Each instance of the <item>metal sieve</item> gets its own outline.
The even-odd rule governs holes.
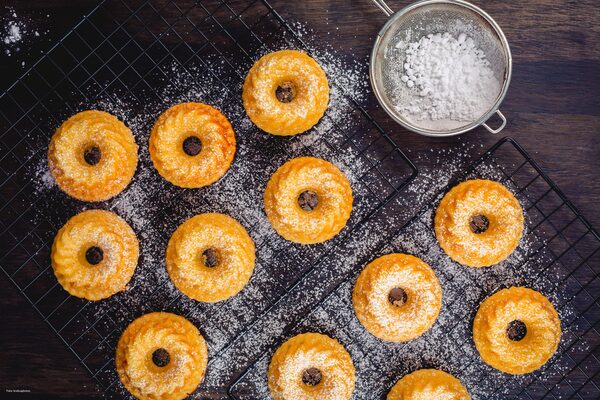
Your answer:
[[[372,87],[379,102],[386,112],[397,122],[406,128],[422,135],[439,137],[457,135],[482,125],[491,133],[498,133],[506,126],[506,119],[498,108],[505,96],[511,79],[512,67],[512,58],[508,42],[500,27],[488,14],[478,7],[462,0],[423,0],[412,4],[395,13],[387,5],[383,0],[372,0],[389,18],[378,34],[371,54],[370,65],[370,79]],[[405,52],[398,44],[418,40],[426,34],[448,32],[457,38],[462,32],[473,39],[477,45],[485,54],[495,77],[501,84],[492,106],[478,118],[472,121],[458,121],[448,120],[440,121],[418,120],[398,106],[403,101],[415,96],[414,91],[402,84],[398,84],[398,74],[402,74]],[[494,129],[487,124],[488,119],[495,113],[501,121],[500,126]]]

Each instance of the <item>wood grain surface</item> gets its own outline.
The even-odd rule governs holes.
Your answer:
[[[600,9],[596,0],[534,0],[530,1],[477,0],[473,1],[492,15],[503,29],[511,46],[514,62],[512,83],[501,109],[510,121],[502,134],[514,137],[526,148],[595,227],[600,227],[600,54]],[[0,363],[0,398],[99,397],[99,392],[85,370],[7,280],[3,276],[0,280],[0,313],[2,317]],[[329,44],[350,59],[365,60],[364,75],[367,80],[367,61],[374,38],[387,18],[368,0],[308,0],[294,1],[272,0],[273,7],[285,18],[302,23],[313,30],[318,40]],[[0,58],[0,87],[4,88],[22,72],[21,62],[29,59],[48,47],[93,6],[94,2],[77,0],[5,0],[0,12],[4,22],[13,10],[37,29],[46,33],[18,53]],[[467,143],[481,145],[470,150],[476,155],[500,139],[480,128],[461,136],[447,139],[432,139],[408,132],[396,125],[382,111],[373,113],[382,126],[392,133],[395,141],[412,156],[425,153],[432,149],[453,148]],[[423,156],[418,162],[418,167],[435,167],[437,161]],[[410,2],[389,0],[390,8],[397,10]],[[8,389],[27,389],[29,394],[4,393]],[[370,95],[369,103],[375,105],[375,98]]]

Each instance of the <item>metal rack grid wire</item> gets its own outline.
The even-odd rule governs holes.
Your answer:
[[[597,399],[600,388],[600,236],[522,147],[510,138],[503,138],[463,173],[456,177],[439,194],[435,202],[426,206],[379,247],[368,252],[349,271],[348,275],[329,290],[318,304],[288,323],[276,341],[260,354],[231,387],[230,394],[234,399],[267,398],[266,370],[272,354],[283,341],[296,334],[308,331],[322,332],[338,339],[350,352],[357,365],[357,398],[384,398],[392,385],[405,374],[420,368],[442,368],[460,378],[475,398],[496,399]],[[495,179],[510,187],[516,194],[525,209],[527,229],[523,240],[528,246],[520,246],[508,260],[497,266],[474,272],[457,264],[440,264],[446,256],[437,245],[432,228],[435,207],[443,194],[460,181],[474,178]],[[364,331],[352,312],[351,291],[358,272],[375,257],[391,252],[404,252],[417,255],[433,266],[442,282],[445,303],[438,321],[432,330],[409,344],[392,344],[379,341]],[[552,300],[561,315],[563,334],[558,351],[542,369],[521,377],[501,373],[484,364],[474,348],[471,335],[471,326],[477,307],[483,299],[502,288],[511,286],[527,286],[540,290]],[[466,281],[456,277],[463,274],[471,274]],[[452,347],[455,341],[456,351],[446,351],[444,346]],[[465,281],[470,287],[471,295],[466,294]],[[433,354],[426,349],[432,349],[440,354]]]
[[[245,123],[239,93],[247,70],[260,55],[281,48],[309,49],[267,1],[216,1],[198,2],[109,0],[101,3],[0,96],[0,186],[2,199],[0,237],[5,251],[0,259],[2,270],[110,397],[123,395],[114,370],[114,347],[122,330],[133,318],[151,310],[169,310],[183,314],[200,326],[212,349],[211,362],[232,345],[246,327],[256,323],[278,299],[298,284],[321,260],[389,202],[416,176],[416,168],[371,116],[332,81],[332,100],[345,106],[344,118],[328,113],[313,132],[287,141],[269,137]],[[234,300],[213,306],[192,302],[173,289],[164,272],[160,254],[143,255],[128,291],[96,304],[71,297],[56,283],[48,257],[54,233],[74,214],[90,206],[63,195],[57,188],[40,191],[39,165],[44,165],[48,140],[60,122],[82,109],[104,106],[108,103],[132,105],[126,110],[113,110],[127,124],[134,113],[151,116],[132,128],[140,147],[140,166],[131,186],[119,197],[93,206],[123,212],[128,193],[147,184],[158,192],[150,210],[134,210],[125,216],[140,236],[142,251],[153,236],[161,249],[176,226],[186,218],[201,211],[225,211],[242,221],[257,242],[258,262],[252,282],[258,289],[245,291]],[[248,148],[246,156],[257,157],[258,149],[266,155],[252,164],[261,177],[250,181],[257,187],[243,189],[254,196],[281,162],[298,155],[314,155],[338,161],[352,173],[356,210],[347,227],[336,239],[310,250],[284,242],[247,214],[233,208],[218,195],[245,157],[239,154],[220,188],[206,189],[204,197],[165,184],[152,169],[143,145],[156,115],[178,99],[189,100],[185,92],[189,84],[204,88],[191,96],[218,106],[230,119],[238,135],[239,146]],[[278,252],[281,269],[268,268],[271,261],[260,257],[266,247]],[[222,331],[231,318],[244,319],[230,331]],[[185,84],[171,82],[173,70],[186,77]],[[138,213],[149,214],[140,224]],[[154,280],[150,289],[143,280]],[[206,393],[223,389],[207,387]],[[343,154],[352,154],[350,159],[339,158]]]

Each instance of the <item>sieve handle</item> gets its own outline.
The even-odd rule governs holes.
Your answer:
[[[394,13],[392,9],[386,4],[384,0],[372,0],[375,5],[383,11],[388,17],[392,15]]]
[[[507,123],[507,121],[506,117],[502,114],[500,110],[496,110],[496,115],[502,120],[501,124],[498,128],[494,129],[487,125],[487,121],[481,124],[491,133],[496,134],[503,130]]]

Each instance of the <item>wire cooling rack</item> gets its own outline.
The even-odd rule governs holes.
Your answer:
[[[235,357],[235,349],[245,331],[256,325],[280,298],[304,281],[326,257],[396,196],[416,176],[416,167],[362,107],[331,79],[331,108],[312,131],[294,138],[276,138],[259,131],[245,117],[240,98],[242,81],[254,61],[267,52],[284,48],[309,49],[267,1],[137,1],[109,0],[101,3],[0,96],[0,204],[2,253],[0,263],[3,272],[78,359],[109,397],[120,398],[127,396],[116,375],[113,357],[117,339],[130,321],[147,312],[161,310],[183,314],[200,328],[209,345],[210,357],[207,376],[197,395],[220,399],[250,360]],[[45,162],[48,142],[55,129],[69,116],[88,108],[100,108],[115,114],[132,128],[140,149],[140,163],[132,184],[117,198],[101,203],[84,205],[50,186]],[[206,211],[223,212],[234,216],[246,227],[257,244],[257,265],[249,285],[233,299],[215,304],[192,302],[173,287],[164,270],[164,247],[175,228],[192,215]],[[68,295],[55,280],[48,255],[54,235],[66,220],[85,208],[109,208],[125,218],[139,235],[141,250],[140,261],[128,290],[94,304]],[[298,155],[313,155],[333,161],[349,176],[355,197],[353,215],[344,231],[326,244],[308,247],[291,244],[280,238],[267,224],[262,211],[262,191],[270,174],[285,161]],[[151,127],[159,113],[179,101],[209,102],[223,111],[233,124],[238,142],[236,160],[224,179],[209,188],[193,191],[174,188],[157,175],[148,157],[146,145]]]
[[[254,357],[254,363],[248,367],[231,387],[230,395],[237,399],[268,398],[266,377],[268,365],[274,352],[285,340],[299,333],[310,331],[322,332],[338,339],[350,352],[357,369],[356,398],[368,399],[384,398],[392,385],[405,374],[421,368],[436,368],[448,371],[462,380],[475,399],[597,399],[600,392],[600,236],[526,152],[513,139],[505,138],[495,145],[467,170],[442,189],[434,202],[426,206],[379,247],[365,249],[350,266],[328,260],[343,277],[321,294],[318,308],[313,304],[298,311],[284,324],[269,324],[268,320],[276,320],[289,313],[284,304],[297,301],[298,293],[290,292],[281,300],[283,306],[273,311],[265,324],[265,329],[275,334],[270,344]],[[436,206],[444,193],[460,181],[475,178],[484,178],[498,180],[512,189],[523,206],[526,216],[526,231],[519,247],[505,262],[493,267],[481,269],[466,268],[449,259],[438,246],[433,231],[433,218]],[[444,303],[440,316],[434,327],[420,338],[405,344],[384,343],[367,333],[354,316],[351,298],[351,292],[357,275],[367,263],[379,256],[392,252],[415,254],[434,268],[443,287]],[[501,373],[484,364],[475,350],[471,330],[472,320],[481,301],[502,288],[511,286],[528,286],[540,291],[550,298],[561,315],[563,334],[559,349],[552,359],[540,370],[523,376],[513,376]],[[352,249],[354,239],[358,246],[365,245],[359,236],[345,243]],[[307,287],[300,287],[297,292],[313,294]]]
[[[282,141],[260,132],[246,121],[239,97],[244,75],[258,56],[275,49],[307,47],[266,1],[196,2],[112,0],[98,6],[0,97],[0,161],[2,270],[85,367],[110,399],[127,396],[115,375],[113,355],[117,339],[130,321],[146,312],[163,310],[181,313],[199,327],[209,344],[210,359],[206,379],[195,396],[202,398],[260,398],[266,395],[265,369],[273,351],[289,336],[302,331],[319,330],[338,338],[351,351],[358,373],[357,398],[382,398],[392,384],[406,372],[424,366],[444,368],[462,378],[478,398],[597,398],[599,381],[599,237],[566,198],[518,145],[507,139],[494,147],[463,177],[490,174],[516,191],[528,214],[527,247],[520,248],[507,264],[487,270],[490,274],[466,281],[464,270],[449,264],[450,274],[436,269],[445,288],[445,308],[435,328],[411,346],[389,346],[372,338],[356,323],[348,298],[356,273],[376,255],[391,251],[407,251],[419,255],[436,268],[435,246],[417,246],[415,238],[432,241],[421,233],[431,229],[431,207],[425,209],[395,233],[387,223],[401,192],[416,174],[415,167],[370,116],[333,81],[332,104],[344,104],[344,114],[329,112],[312,132]],[[140,237],[142,256],[129,290],[96,304],[68,296],[57,283],[49,264],[49,253],[54,234],[70,216],[90,206],[68,198],[55,188],[39,191],[39,166],[44,164],[48,140],[56,127],[73,113],[91,107],[105,108],[109,104],[129,104],[128,109],[109,109],[131,126],[140,147],[140,164],[132,185],[114,200],[91,206],[111,209],[128,219]],[[519,378],[499,374],[479,362],[467,331],[478,303],[499,287],[511,284],[530,284],[549,295],[561,313],[565,333],[558,353],[542,371]],[[349,174],[356,197],[355,210],[346,230],[325,245],[303,247],[284,242],[265,224],[259,200],[268,177],[284,160],[307,153],[335,161]],[[203,211],[227,212],[241,221],[256,241],[258,257],[255,272],[247,288],[229,301],[212,305],[193,302],[174,289],[164,271],[164,247],[173,230],[188,217]],[[165,183],[152,168],[146,150],[147,135],[157,115],[170,105],[183,100],[200,100],[216,105],[230,118],[238,137],[238,153],[230,172],[215,186],[197,191],[180,190]],[[444,352],[439,343],[455,342],[462,351]],[[475,282],[475,289],[466,293],[464,282]],[[144,208],[130,201],[141,196]],[[184,82],[173,82],[173,76],[186,76]],[[368,232],[379,232],[373,240]],[[201,88],[190,93],[189,86]]]

